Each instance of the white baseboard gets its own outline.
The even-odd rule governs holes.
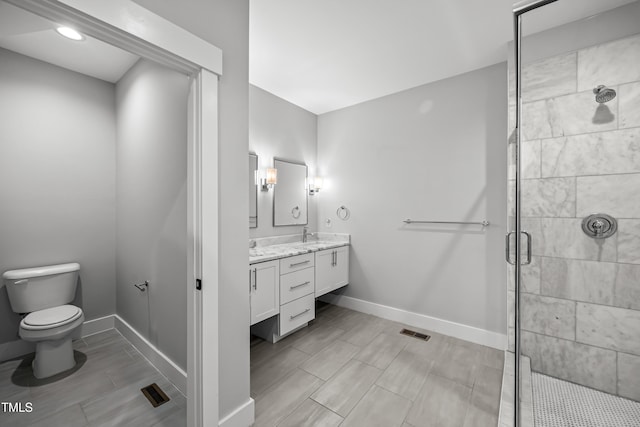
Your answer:
[[[247,402],[222,419],[219,423],[219,427],[247,427],[251,426],[254,422],[255,418],[255,404],[254,399],[250,398]]]
[[[502,350],[507,349],[507,336],[502,334],[454,322],[375,303],[347,296],[331,294],[327,294],[319,298],[319,300],[357,311],[428,330],[460,339]]]
[[[119,316],[114,313],[115,324],[115,328],[145,357],[149,360],[151,364],[161,372],[171,382],[175,385],[182,394],[186,396],[187,392],[187,373],[164,354]]]
[[[4,343],[0,343],[0,362],[16,358],[30,353],[35,352],[35,342],[28,342],[21,339],[16,340]]]
[[[115,326],[114,315],[109,315],[100,318],[89,320],[84,322],[80,329],[81,329],[80,335],[82,338],[114,328]]]

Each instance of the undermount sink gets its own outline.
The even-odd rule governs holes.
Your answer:
[[[297,248],[303,249],[307,248],[310,250],[321,248],[328,246],[332,246],[341,245],[341,243],[326,241],[312,240],[306,242],[292,243],[291,245]]]

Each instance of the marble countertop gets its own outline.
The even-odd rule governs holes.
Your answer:
[[[270,244],[266,245],[260,244],[262,239],[254,239],[256,246],[249,249],[249,264],[268,261],[327,249],[350,245],[349,235],[338,235],[334,234],[323,236],[322,233],[317,233],[318,235],[304,243],[299,240],[300,236],[298,236],[298,241],[286,241],[286,238],[281,239],[282,243],[272,238],[264,238],[264,240],[269,239]]]

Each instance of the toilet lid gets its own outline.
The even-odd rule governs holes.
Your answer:
[[[56,307],[50,308],[33,312],[29,314],[22,320],[21,325],[24,329],[35,330],[51,328],[70,322],[79,318],[82,314],[82,310],[76,306],[70,305],[63,305]]]

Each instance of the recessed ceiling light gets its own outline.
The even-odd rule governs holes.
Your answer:
[[[57,32],[61,35],[69,39],[76,41],[81,41],[85,39],[85,38],[82,34],[75,30],[69,27],[63,26],[56,28]]]

